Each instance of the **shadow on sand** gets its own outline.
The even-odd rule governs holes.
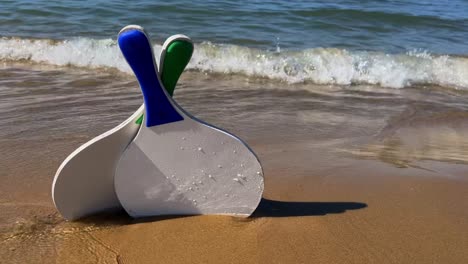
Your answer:
[[[262,199],[258,207],[254,213],[253,213],[252,217],[283,217],[306,216],[319,216],[329,214],[334,214],[343,213],[349,210],[354,210],[366,208],[368,204],[356,202],[296,202],[278,201],[266,199]]]
[[[354,210],[366,208],[368,204],[356,202],[300,202],[278,201],[266,199],[262,199],[252,216],[244,220],[266,217],[289,217],[312,216],[320,216],[330,214],[334,214],[343,213],[349,210]],[[191,217],[190,215],[184,216],[158,216],[133,219],[123,210],[120,210],[115,212],[107,212],[84,218],[78,221],[84,224],[105,225],[125,225],[139,223],[150,222],[174,219],[187,217]]]

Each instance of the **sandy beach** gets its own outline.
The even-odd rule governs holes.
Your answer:
[[[133,220],[123,212],[107,213],[72,222],[65,221],[54,208],[50,194],[51,183],[56,170],[64,158],[82,143],[116,125],[137,109],[141,99],[135,81],[129,76],[111,71],[90,71],[82,69],[9,64],[1,69],[3,92],[17,107],[9,109],[7,99],[2,103],[0,177],[0,257],[2,263],[464,263],[468,261],[468,186],[467,129],[464,105],[455,105],[454,100],[461,102],[466,95],[454,91],[455,96],[433,90],[421,97],[422,89],[366,91],[366,87],[345,88],[314,85],[314,93],[305,84],[299,89],[290,83],[291,91],[275,89],[278,83],[238,76],[222,77],[190,71],[184,75],[175,97],[184,108],[207,121],[221,126],[244,138],[257,153],[264,167],[265,183],[264,198],[253,216],[246,218],[215,216],[161,217]],[[37,101],[19,100],[14,95],[35,86]],[[61,100],[55,87],[73,87],[66,92],[67,100]],[[206,96],[206,90],[217,90],[215,99]],[[249,115],[250,107],[257,107],[258,111]],[[449,102],[453,102],[450,108],[438,107]],[[235,103],[242,97],[242,104]]]

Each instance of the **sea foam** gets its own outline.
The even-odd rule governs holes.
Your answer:
[[[207,72],[230,74],[241,74],[253,77],[276,79],[291,83],[309,82],[319,84],[335,84],[339,85],[366,84],[376,85],[393,88],[402,88],[414,85],[435,85],[459,89],[468,90],[468,58],[445,55],[433,55],[423,51],[413,51],[402,54],[388,54],[376,52],[354,51],[332,48],[314,48],[297,51],[268,51],[233,45],[204,42],[196,45],[193,57],[187,68]],[[0,61],[26,61],[63,66],[73,66],[93,68],[115,68],[124,72],[131,72],[121,54],[115,40],[105,39],[76,38],[61,41],[42,39],[0,38]],[[155,54],[159,54],[162,45],[154,45]]]

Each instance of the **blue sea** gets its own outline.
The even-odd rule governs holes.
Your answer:
[[[125,68],[115,42],[118,31],[127,24],[137,24],[143,26],[151,35],[157,46],[172,34],[182,33],[192,38],[197,45],[195,56],[189,68],[207,72],[243,74],[249,76],[281,80],[291,83],[309,82],[319,84],[370,84],[386,87],[401,88],[416,84],[446,86],[457,89],[468,89],[468,63],[465,58],[468,53],[468,4],[465,0],[443,1],[294,1],[135,1],[131,2],[119,1],[8,1],[3,0],[0,9],[0,61],[27,60],[33,62],[57,65],[71,65],[93,67]]]

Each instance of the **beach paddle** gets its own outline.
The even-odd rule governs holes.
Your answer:
[[[135,136],[139,130],[144,109],[143,104],[134,114],[118,126],[94,138],[81,146],[68,156],[60,166],[55,176],[52,186],[52,198],[57,209],[67,220],[73,220],[105,210],[122,207],[116,196],[114,186],[114,177],[116,164],[125,149]],[[172,95],[179,77],[190,60],[193,50],[193,45],[190,39],[183,35],[174,35],[166,40],[162,48],[160,59],[161,70],[160,74],[168,93]]]
[[[239,216],[249,216],[259,204],[264,188],[262,168],[256,156],[246,144],[235,136],[195,118],[181,108],[168,94],[164,89],[157,74],[157,66],[153,58],[153,52],[148,36],[141,27],[129,26],[121,30],[118,39],[119,46],[124,56],[137,78],[144,97],[145,105],[144,121],[137,135],[126,149],[117,165],[114,182],[117,195],[122,207],[133,217],[164,215],[221,214]]]

